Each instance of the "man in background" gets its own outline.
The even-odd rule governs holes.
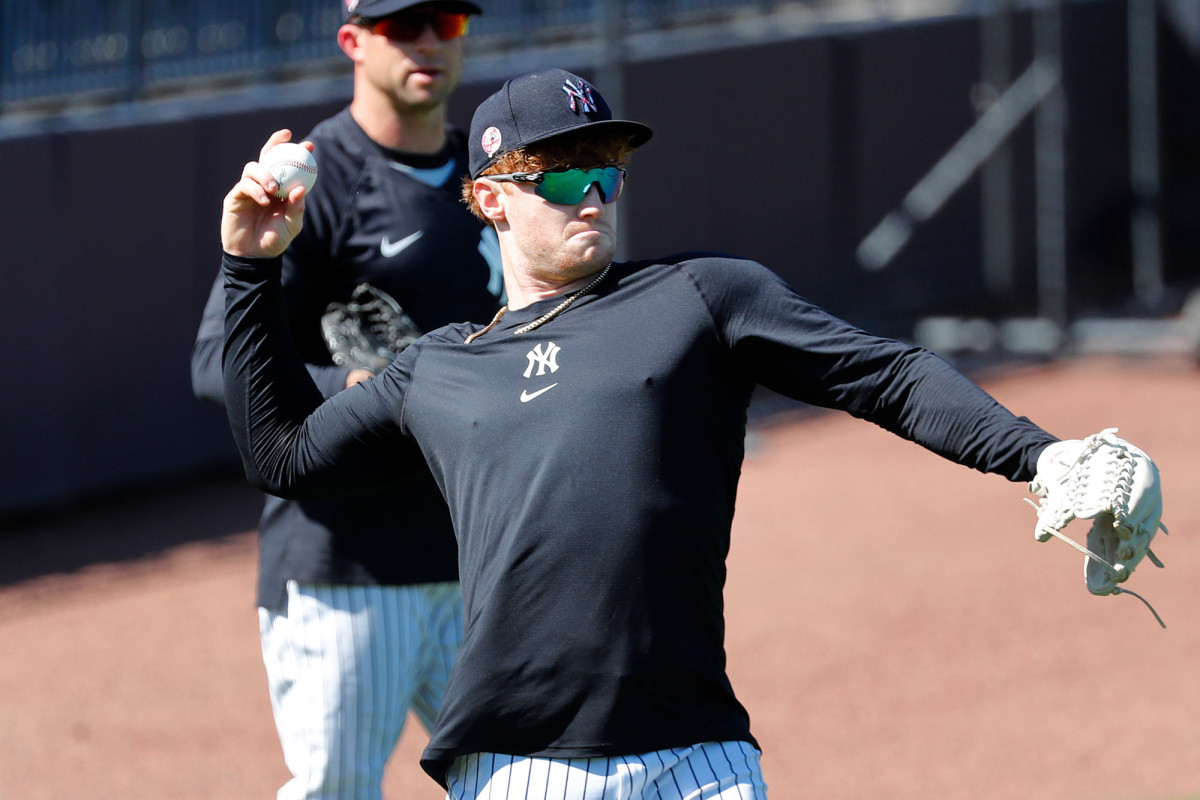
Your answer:
[[[451,519],[437,486],[427,472],[395,489],[348,499],[288,500],[267,496],[259,528],[259,576],[257,593],[263,654],[277,729],[292,779],[279,790],[279,800],[380,798],[384,767],[400,737],[409,709],[431,730],[462,635],[461,600]],[[471,216],[460,201],[461,180],[468,170],[464,134],[448,126],[446,103],[461,77],[464,32],[480,8],[471,2],[404,2],[400,0],[348,0],[337,43],[353,63],[353,97],[347,108],[316,126],[309,136],[320,164],[319,178],[308,200],[302,233],[286,251],[283,283],[290,334],[321,394],[328,397],[370,376],[370,371],[333,364],[319,321],[331,303],[346,304],[364,282],[394,298],[421,331],[454,322],[489,319],[497,309],[502,288],[495,232]],[[192,359],[193,389],[199,398],[222,405],[223,281],[218,276],[201,324]]]

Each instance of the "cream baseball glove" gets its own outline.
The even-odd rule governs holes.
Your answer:
[[[1036,474],[1028,489],[1042,499],[1040,504],[1029,501],[1039,513],[1034,536],[1041,542],[1057,537],[1085,553],[1085,579],[1088,590],[1095,595],[1133,593],[1119,587],[1146,556],[1160,569],[1162,564],[1149,548],[1159,529],[1167,530],[1160,520],[1162,513],[1162,497],[1157,467],[1145,452],[1115,435],[1117,428],[1110,428],[1081,440],[1064,440],[1049,446],[1039,455]],[[1075,519],[1091,520],[1086,549],[1064,535],[1062,530]]]

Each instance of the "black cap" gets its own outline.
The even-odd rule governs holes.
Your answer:
[[[653,130],[641,123],[624,120],[613,120],[611,111],[599,91],[578,76],[561,69],[549,69],[510,79],[503,87],[480,104],[473,116],[469,145],[470,175],[475,179],[503,154],[540,141],[585,127],[601,132],[622,129],[629,133],[633,147],[639,147],[651,138]]]
[[[474,3],[457,0],[422,0],[416,3],[409,0],[343,0],[345,16],[346,20],[358,17],[377,19],[417,6],[438,6],[450,11],[459,11],[475,15],[482,14],[482,9]]]

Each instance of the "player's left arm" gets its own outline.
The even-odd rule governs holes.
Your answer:
[[[749,371],[755,381],[784,395],[816,406],[841,410],[874,423],[955,462],[983,471],[1000,474],[1015,482],[1031,480],[1040,451],[1058,439],[1023,417],[1016,416],[937,355],[909,343],[870,334],[832,315],[798,295],[777,276],[754,262],[708,259],[696,275],[721,336],[738,366]]]
[[[744,264],[725,275],[724,291],[708,291],[723,307],[713,318],[723,321],[723,334],[764,385],[805,402],[848,411],[956,462],[1023,482],[1041,499],[1036,534],[1041,542],[1058,535],[1072,519],[1091,519],[1086,549],[1085,572],[1088,589],[1095,594],[1120,594],[1120,586],[1145,556],[1158,565],[1150,544],[1161,525],[1162,499],[1157,467],[1145,452],[1107,430],[1081,440],[1060,440],[1024,417],[1015,415],[938,355],[904,342],[868,334],[810,304],[765,269]]]

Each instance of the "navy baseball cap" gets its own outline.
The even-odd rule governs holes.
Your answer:
[[[422,6],[436,6],[449,11],[478,15],[482,13],[482,9],[474,3],[457,0],[423,0],[419,3],[408,0],[343,0],[346,21],[356,17],[379,19],[413,7]]]
[[[652,130],[644,124],[626,120],[613,120],[611,110],[597,89],[578,76],[561,69],[549,69],[511,79],[479,105],[473,116],[469,144],[469,162],[471,179],[476,178],[502,155],[530,144],[586,127],[597,132],[615,130],[630,133],[633,147],[639,147],[651,138]]]

